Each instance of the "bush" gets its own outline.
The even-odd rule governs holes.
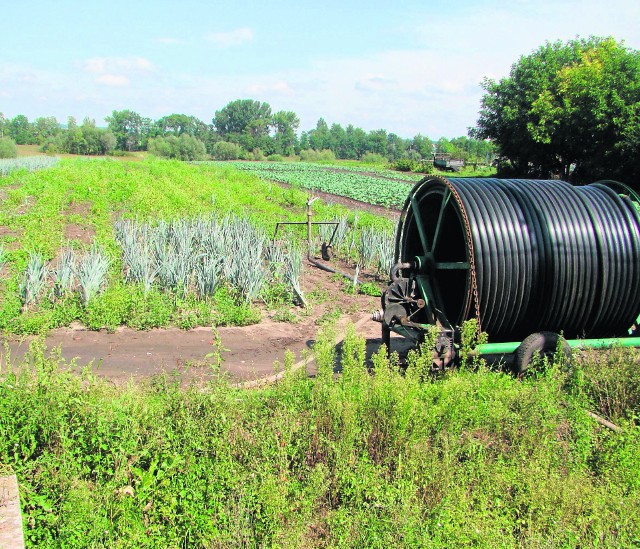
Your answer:
[[[407,172],[415,172],[419,173],[430,174],[434,172],[434,168],[431,162],[424,160],[417,161],[410,158],[401,158],[390,164],[390,168],[398,171]]]
[[[9,137],[0,139],[0,158],[17,158],[17,150],[16,143]]]
[[[305,162],[323,162],[327,163],[334,162],[336,159],[335,154],[329,149],[325,149],[321,151],[318,151],[314,149],[308,149],[300,151],[300,159]]]
[[[381,155],[377,153],[368,152],[361,157],[361,162],[369,164],[375,164],[386,163],[386,158]]]
[[[268,156],[267,156],[266,160],[270,162],[282,162],[284,161],[284,157],[282,155],[278,154],[272,154]]]
[[[240,158],[242,154],[242,150],[240,146],[236,144],[223,141],[218,141],[213,147],[213,155],[216,160],[220,160],[224,161],[229,160],[236,160]]]
[[[187,161],[200,160],[206,158],[206,151],[205,144],[195,137],[187,134],[183,134],[178,137],[171,135],[164,137],[159,137],[150,139],[148,145],[148,151],[152,154],[156,156]]]
[[[418,164],[414,160],[407,158],[402,158],[397,160],[391,165],[394,170],[406,172],[414,171]]]

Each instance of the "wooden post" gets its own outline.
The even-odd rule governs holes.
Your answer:
[[[24,549],[24,538],[21,512],[18,489],[17,479],[15,475],[0,477],[0,548],[5,549]]]

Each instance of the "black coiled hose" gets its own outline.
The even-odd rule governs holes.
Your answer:
[[[438,310],[443,311],[451,322],[457,324],[468,318],[479,316],[482,328],[493,342],[520,339],[531,333],[544,330],[564,333],[566,337],[609,337],[626,335],[640,313],[640,214],[630,199],[602,183],[579,187],[560,181],[453,178],[427,177],[415,186],[408,199],[400,221],[395,259],[406,262],[419,255],[434,260],[421,276],[429,279],[422,287],[432,288]]]

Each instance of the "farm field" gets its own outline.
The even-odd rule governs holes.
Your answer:
[[[330,166],[300,162],[287,163],[281,162],[225,162],[224,165],[230,165],[237,169],[252,173],[265,180],[276,181],[308,189],[317,190],[346,197],[366,203],[396,208],[401,208],[405,200],[411,185],[425,176],[420,174],[401,173],[388,170],[366,171],[362,168]]]
[[[11,333],[38,333],[79,322],[92,329],[106,328],[112,330],[121,325],[145,329],[174,325],[185,329],[198,326],[251,324],[261,319],[261,308],[293,306],[301,267],[304,230],[293,226],[276,249],[270,243],[277,221],[305,220],[308,194],[293,188],[284,189],[228,166],[192,165],[156,160],[128,164],[110,159],[62,159],[54,167],[29,173],[19,169],[0,179],[0,241],[3,268],[0,289],[0,328]],[[341,206],[328,206],[319,201],[313,204],[316,219],[340,219],[346,255],[357,256],[361,233],[391,237],[392,221],[362,212],[358,216]],[[81,270],[86,266],[86,282],[63,277],[64,273]],[[98,285],[90,283],[103,268]]]
[[[193,165],[149,159],[134,163],[108,159],[62,159],[54,166],[38,171],[18,170],[0,178],[0,327],[5,337],[31,333],[29,351],[0,356],[0,473],[18,474],[27,544],[33,547],[230,547],[249,546],[312,547],[445,547],[634,546],[640,538],[640,354],[632,349],[582,354],[571,364],[537,365],[530,376],[521,380],[479,361],[437,376],[429,372],[430,360],[412,352],[401,370],[396,359],[379,352],[379,326],[371,323],[357,332],[351,324],[379,306],[379,297],[355,293],[351,282],[304,264],[294,268],[305,246],[301,227],[291,227],[276,250],[268,245],[277,221],[304,221],[309,193],[293,186],[285,188],[224,164]],[[364,279],[374,288],[386,260],[363,254],[391,238],[392,220],[316,201],[313,219],[338,219],[342,228],[334,265],[345,271],[362,264]],[[185,333],[196,352],[176,368],[144,367],[156,360],[154,344],[176,347]],[[119,357],[131,365],[126,377],[83,359],[72,365],[74,343],[89,353],[103,347],[106,365],[127,339],[129,346]],[[103,281],[90,296],[86,281],[66,285],[63,257],[74,259],[74,271],[105,265]],[[203,261],[220,253],[227,258],[245,256],[261,268],[256,277],[240,278],[219,261]],[[286,375],[276,384],[251,390],[237,387],[236,381],[274,372],[273,357]],[[616,423],[623,433],[611,432],[586,413],[590,410]],[[315,362],[293,369],[312,347]],[[296,305],[296,291],[305,296],[307,307]],[[51,353],[52,333],[62,348]],[[192,262],[181,280],[182,259]],[[232,239],[224,252],[212,245]],[[241,252],[244,234],[251,244]],[[168,252],[183,247],[184,257]]]

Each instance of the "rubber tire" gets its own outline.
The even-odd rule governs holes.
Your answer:
[[[520,374],[524,373],[528,369],[535,352],[552,359],[558,349],[568,361],[571,356],[571,349],[565,338],[559,334],[552,332],[538,332],[532,334],[525,338],[515,352],[515,358],[514,367],[515,373]]]

